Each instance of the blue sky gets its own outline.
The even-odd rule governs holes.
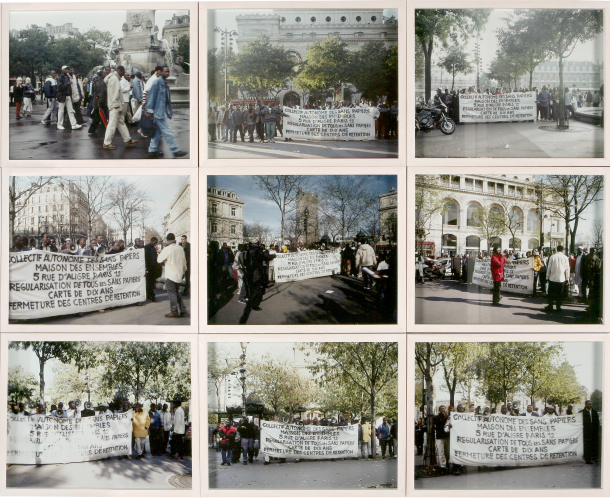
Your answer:
[[[223,188],[236,193],[240,200],[246,202],[243,209],[244,221],[249,222],[257,220],[270,226],[274,234],[279,234],[281,227],[281,217],[279,209],[275,203],[263,199],[262,193],[252,180],[251,176],[242,176],[236,175],[226,176],[208,175],[207,180],[208,187],[215,185],[219,188]],[[397,189],[397,176],[367,175],[365,176],[348,176],[357,179],[365,179],[374,193],[379,194],[386,193],[393,187]],[[315,192],[315,186],[324,182],[325,176],[308,176],[311,186],[310,191]]]

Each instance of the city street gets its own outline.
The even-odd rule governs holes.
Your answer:
[[[76,488],[105,490],[128,489],[144,489],[157,490],[190,489],[192,474],[192,457],[186,457],[182,460],[171,459],[166,457],[152,457],[147,443],[147,454],[143,460],[119,460],[116,456],[109,460],[36,466],[32,465],[12,465],[7,468],[7,488]]]
[[[327,460],[303,460],[299,462],[289,459],[284,464],[274,459],[269,466],[265,466],[262,454],[251,464],[236,463],[229,466],[221,466],[221,453],[208,448],[209,476],[209,488],[240,489],[253,489],[257,490],[268,489],[356,489],[379,488],[396,488],[398,480],[397,461],[392,459],[380,460],[355,460],[351,459],[331,461]]]
[[[95,135],[88,135],[88,129],[91,123],[91,117],[86,114],[83,108],[83,118],[87,121],[81,129],[72,131],[68,128],[59,131],[56,125],[43,125],[41,121],[47,108],[46,103],[41,105],[39,101],[33,107],[32,116],[16,120],[14,107],[9,107],[9,136],[10,140],[9,159],[17,160],[103,159],[107,160],[122,159],[148,159],[148,148],[149,140],[142,137],[137,131],[138,126],[128,127],[131,137],[139,142],[134,146],[126,148],[118,130],[113,140],[116,150],[107,150],[102,148],[105,131],[104,125],[100,124]],[[173,109],[173,116],[170,122],[173,135],[180,149],[189,152],[189,136],[190,124],[188,108]],[[158,151],[165,153],[163,159],[174,158],[165,140],[161,139]]]
[[[450,475],[415,479],[414,489],[445,490],[460,490],[464,489],[477,490],[501,490],[508,489],[512,490],[525,489],[561,489],[565,488],[576,489],[600,488],[602,471],[598,465],[588,465],[581,461],[575,461],[570,463],[547,466],[504,468],[488,468],[466,467],[466,472],[458,476]],[[415,455],[415,466],[421,466],[423,462],[423,456]]]
[[[602,127],[570,119],[570,128],[564,131],[548,130],[555,127],[555,122],[511,122],[468,124],[457,125],[453,135],[444,135],[437,129],[426,133],[418,132],[415,139],[417,157],[497,158],[603,158],[604,145],[603,138],[604,131]]]
[[[209,311],[211,315],[208,324],[213,325],[236,324],[262,325],[277,324],[387,324],[391,322],[383,315],[382,306],[375,290],[364,290],[363,280],[339,275],[329,276],[298,281],[278,283],[267,289],[260,307],[262,311],[248,311],[246,305],[239,303],[235,288],[230,289],[219,299],[217,309]]]
[[[212,143],[208,141],[208,158],[213,159],[245,159],[268,158],[298,159],[321,158],[372,158],[376,159],[389,158],[398,158],[398,142],[394,140],[352,141],[313,141],[293,139],[293,141],[285,142],[283,138],[277,136],[276,143],[261,143],[257,140],[253,143],[249,143],[247,139],[243,143],[239,138],[237,143],[218,141]]]
[[[416,294],[415,307],[415,324],[526,324],[530,325],[545,324],[571,324],[583,322],[579,315],[585,312],[587,305],[576,303],[566,303],[562,305],[563,313],[546,313],[543,309],[547,304],[546,299],[540,296],[533,298],[528,295],[510,294],[506,293],[502,294],[501,307],[492,306],[492,290],[473,285],[451,280],[440,280],[423,284],[417,283],[415,290]]]
[[[78,325],[153,325],[157,326],[164,325],[191,325],[191,318],[190,297],[182,297],[188,312],[186,316],[178,318],[168,318],[164,315],[170,312],[169,298],[166,291],[157,288],[155,292],[157,302],[146,301],[141,306],[135,304],[113,308],[108,308],[102,313],[95,311],[74,315],[59,316],[25,321],[10,321],[11,324],[42,324],[57,325],[61,324]]]

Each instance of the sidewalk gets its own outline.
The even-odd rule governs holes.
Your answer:
[[[58,130],[56,125],[43,125],[41,121],[47,108],[46,103],[34,105],[31,117],[16,120],[14,107],[9,107],[9,160],[90,159],[148,159],[148,150],[149,140],[137,133],[138,127],[127,127],[131,137],[139,142],[134,146],[125,147],[119,132],[114,133],[113,145],[118,146],[116,150],[102,149],[105,131],[103,123],[98,127],[95,136],[88,135],[88,129],[91,123],[91,117],[85,114],[86,110],[82,109],[83,117],[86,122],[81,129],[73,130],[69,128]],[[189,132],[190,128],[189,107],[174,109],[170,125],[175,139],[180,149],[189,152]],[[158,150],[164,153],[164,159],[170,159],[174,157],[162,138]],[[183,158],[189,158],[188,154]]]
[[[438,130],[417,133],[415,140],[416,148],[415,157],[432,157],[445,158],[449,157],[462,158],[602,158],[604,153],[604,128],[575,120],[570,120],[570,128],[564,131],[547,131],[542,127],[555,127],[555,122],[507,122],[457,125],[455,133],[448,136],[444,135]]]

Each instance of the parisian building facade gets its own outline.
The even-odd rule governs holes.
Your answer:
[[[503,216],[506,210],[514,211],[513,220],[519,220],[519,225],[513,242],[510,233],[503,234],[494,242],[503,250],[512,250],[522,253],[540,247],[541,216],[545,247],[554,247],[565,241],[565,225],[563,220],[551,215],[549,210],[540,215],[537,202],[539,195],[534,186],[535,175],[445,175],[439,176],[440,187],[447,202],[447,211],[434,217],[430,232],[425,241],[434,245],[425,245],[425,252],[429,255],[441,256],[441,242],[443,255],[451,255],[476,254],[480,251],[489,251],[487,241],[481,236],[473,219],[473,214],[477,208],[485,207]]]
[[[165,234],[174,233],[178,242],[182,235],[186,235],[190,242],[191,221],[190,220],[191,205],[190,201],[191,197],[190,188],[190,176],[177,193],[169,207],[169,211],[164,220],[164,226]]]
[[[243,242],[243,207],[245,202],[241,201],[236,193],[213,185],[207,189],[207,219],[208,241],[217,241],[221,247],[224,242],[234,251],[237,250],[238,245]]]
[[[306,246],[320,241],[319,228],[319,202],[318,197],[315,193],[299,191],[297,195],[296,202],[297,231],[298,241],[302,243]]]
[[[184,35],[189,35],[190,31],[190,15],[186,15],[178,16],[174,14],[171,20],[166,20],[162,30],[161,39],[167,40],[172,50],[178,50],[178,40]]]
[[[398,192],[393,186],[389,192],[379,195],[380,205],[379,204],[380,232],[381,237],[377,247],[384,247],[390,245],[396,245],[397,241],[398,203],[397,204]]]

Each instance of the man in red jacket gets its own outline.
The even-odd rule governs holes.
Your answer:
[[[500,300],[500,290],[502,282],[504,279],[504,265],[507,259],[502,255],[499,247],[494,247],[490,265],[491,269],[492,278],[494,282],[493,291],[493,306],[499,306]]]
[[[237,431],[235,427],[232,426],[231,420],[227,420],[225,426],[219,429],[221,453],[222,457],[222,465],[230,466],[231,464],[233,448]]]

